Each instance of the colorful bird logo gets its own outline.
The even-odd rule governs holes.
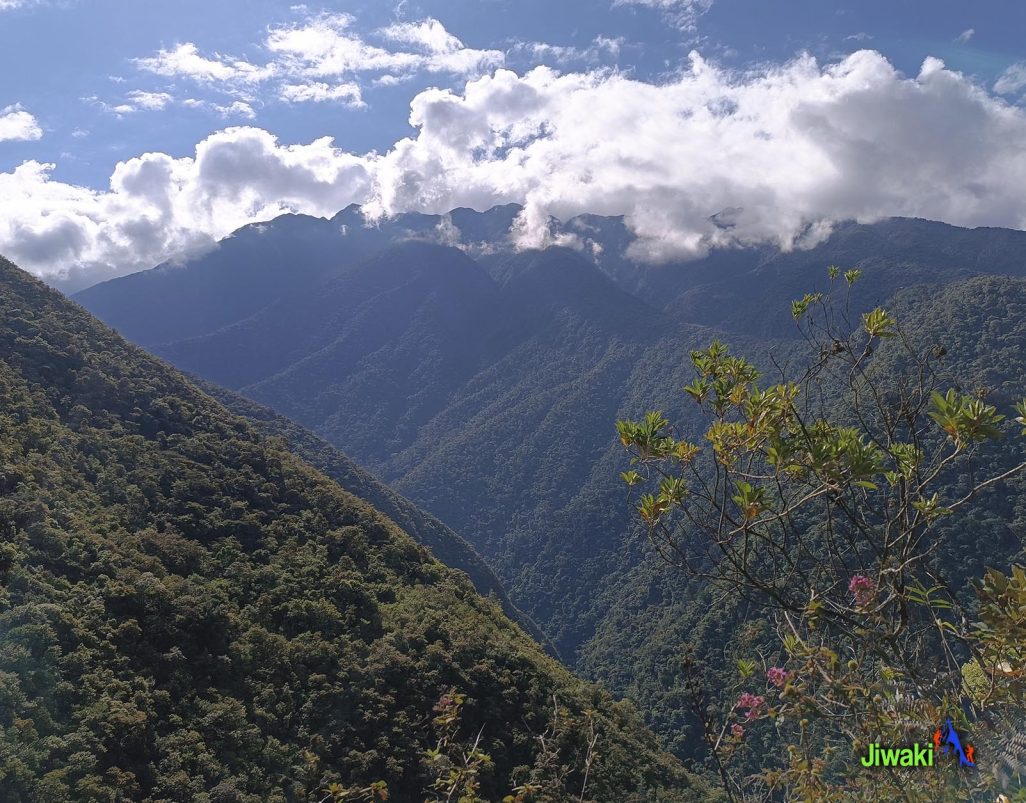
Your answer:
[[[960,766],[966,766],[971,767],[975,766],[974,755],[974,745],[966,744],[964,749],[959,735],[950,718],[948,718],[943,728],[935,730],[933,736],[934,750],[940,750],[942,754],[948,754],[957,755]],[[940,748],[943,743],[943,749]]]

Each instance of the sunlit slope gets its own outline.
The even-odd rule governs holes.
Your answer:
[[[441,565],[388,519],[235,417],[168,366],[132,347],[79,308],[6,262],[0,262],[0,685],[0,784],[6,800],[321,800],[324,782],[387,782],[395,800],[416,800],[428,782],[420,758],[433,741],[432,708],[451,686],[469,695],[462,727],[471,739],[483,726],[482,742],[496,763],[485,779],[486,796],[500,798],[513,767],[532,764],[556,698],[571,712],[594,708],[603,744],[588,787],[598,800],[645,800],[665,788],[662,798],[702,798],[702,788],[658,747],[630,711],[568,674],[462,577]]]

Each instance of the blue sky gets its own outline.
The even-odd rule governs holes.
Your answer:
[[[505,64],[521,70],[540,62],[566,68],[615,65],[649,81],[677,68],[693,48],[725,65],[742,69],[767,61],[784,61],[805,50],[827,61],[867,46],[879,50],[900,70],[915,73],[926,56],[938,56],[950,66],[992,84],[1006,68],[1026,58],[1026,5],[1003,0],[968,4],[962,1],[862,0],[858,2],[718,0],[688,28],[658,9],[642,5],[542,0],[443,0],[439,2],[348,2],[306,6],[263,0],[177,0],[173,3],[151,3],[140,0],[68,0],[50,3],[33,3],[0,13],[0,51],[6,66],[0,74],[0,106],[20,104],[37,118],[47,136],[33,143],[0,142],[0,166],[9,168],[24,158],[57,163],[56,178],[103,187],[115,163],[150,149],[185,155],[209,132],[229,124],[254,123],[289,141],[305,141],[328,134],[348,150],[384,149],[409,132],[409,99],[420,89],[433,85],[458,85],[465,75],[423,72],[395,86],[373,86],[374,72],[360,81],[365,107],[347,108],[341,104],[285,103],[257,90],[253,119],[240,112],[218,112],[214,106],[230,106],[236,98],[207,84],[164,78],[141,69],[135,61],[183,43],[194,43],[202,54],[225,54],[261,64],[270,60],[263,43],[269,26],[291,24],[321,10],[354,15],[353,31],[370,42],[387,45],[375,32],[395,22],[435,18],[469,48],[502,51]],[[589,59],[517,48],[517,44],[538,43],[589,50],[597,37],[623,40],[618,53],[599,50]],[[110,110],[132,102],[131,91],[171,94],[175,99],[162,109],[119,114]],[[180,105],[187,98],[208,101],[210,106],[190,109]],[[958,36],[974,31],[965,42]]]
[[[544,244],[544,216],[584,211],[626,214],[643,241],[638,257],[656,259],[699,254],[726,235],[698,223],[725,208],[757,210],[750,199],[770,195],[781,210],[774,221],[764,211],[741,215],[739,242],[767,239],[791,246],[843,215],[923,214],[966,224],[1021,225],[1026,203],[1001,216],[988,211],[1009,203],[1008,187],[959,178],[956,201],[930,206],[888,191],[854,190],[840,201],[835,186],[803,185],[806,169],[844,173],[867,145],[853,140],[840,155],[811,109],[817,104],[834,103],[833,120],[855,112],[892,115],[897,122],[874,121],[879,137],[915,156],[917,132],[965,100],[970,123],[953,118],[951,142],[972,150],[973,138],[1017,143],[1021,93],[1026,86],[1026,3],[944,1],[772,2],[765,0],[478,0],[414,0],[296,5],[265,0],[179,0],[172,4],[119,0],[0,0],[0,187],[10,196],[0,228],[0,248],[41,274],[124,272],[201,247],[242,223],[288,209],[321,214],[346,201],[362,202],[384,214],[408,208],[438,211],[446,205],[533,201],[522,227],[530,244]],[[626,139],[616,151],[620,172],[581,162],[563,176],[551,150],[601,150],[602,142],[560,106],[587,96],[614,128],[677,154],[665,177],[617,206],[606,199],[617,188],[645,185]],[[750,138],[762,141],[800,139],[805,149],[771,187],[754,160],[743,175],[730,165],[751,161]],[[916,167],[912,191],[944,192],[942,173],[957,173],[961,153],[933,133],[934,147]],[[624,126],[614,111],[649,93],[657,114],[640,107]],[[671,197],[680,215],[658,223],[652,209],[658,197]],[[699,108],[716,108],[709,124],[676,127]],[[696,198],[715,184],[724,208],[705,208]],[[510,149],[524,148],[523,175],[510,171]],[[534,98],[517,119],[515,92]],[[783,122],[772,104],[787,101],[788,119]],[[880,164],[903,161],[898,151],[881,156]],[[716,136],[737,149],[715,153]],[[231,165],[258,177],[247,184]],[[845,75],[842,89],[829,70]]]

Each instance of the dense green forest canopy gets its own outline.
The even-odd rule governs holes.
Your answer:
[[[683,694],[683,656],[690,655],[698,662],[705,686],[711,690],[731,688],[736,681],[736,661],[770,652],[777,639],[762,607],[681,576],[657,558],[649,557],[631,569],[597,634],[584,651],[577,668],[627,693],[646,713],[651,724],[682,753],[693,749],[696,718]],[[898,292],[888,305],[915,348],[937,352],[938,383],[980,395],[1008,415],[1026,387],[1026,314],[1026,280],[989,275],[950,284],[928,294],[915,287]],[[975,598],[974,586],[990,567],[1003,571],[1026,558],[1026,480],[1020,474],[981,491],[967,509],[935,523],[933,538],[936,566],[971,608]],[[1008,436],[990,445],[972,460],[973,474],[981,477],[999,475],[1023,459],[1020,439]],[[872,360],[872,370],[895,386],[909,374],[909,365],[894,344],[884,343]],[[693,420],[697,405],[678,390],[664,408],[684,423]],[[970,479],[964,471],[944,476],[937,489],[942,496],[951,496]],[[835,387],[827,409],[850,423],[850,411]],[[780,376],[765,353],[754,347],[750,351],[770,381]],[[791,356],[792,367],[810,356],[798,352]],[[698,426],[681,430],[698,438]],[[696,377],[693,371],[680,385],[688,384]],[[732,704],[724,694],[721,711]],[[621,455],[617,471],[628,467]]]
[[[446,569],[391,521],[228,411],[173,369],[150,357],[8,262],[0,262],[0,790],[11,801],[320,801],[327,783],[361,786],[384,780],[395,800],[421,800],[432,779],[422,759],[438,742],[432,727],[438,701],[454,687],[466,696],[458,737],[472,740],[478,732],[492,762],[480,779],[486,800],[508,792],[515,769],[536,764],[542,735],[551,730],[555,702],[564,711],[557,747],[571,784],[579,786],[587,735],[573,724],[594,721],[601,745],[589,770],[588,796],[596,800],[704,799],[707,789],[660,748],[630,707],[575,679],[505,617],[496,603],[479,596],[464,575]]]
[[[504,588],[493,572],[468,542],[435,517],[425,512],[378,480],[336,448],[289,419],[236,393],[200,380],[196,380],[202,390],[212,396],[233,412],[244,417],[263,435],[282,439],[292,452],[388,517],[419,543],[429,548],[434,556],[447,566],[465,571],[481,595],[495,597],[509,616],[552,652],[556,649],[533,622],[510,601]]]
[[[853,314],[887,303],[914,336],[945,345],[949,365],[967,380],[1007,393],[1023,374],[1021,301],[1026,233],[999,229],[963,229],[922,220],[892,219],[869,225],[845,223],[816,248],[786,252],[768,248],[715,251],[693,263],[643,267],[623,258],[624,221],[588,216],[583,222],[605,247],[592,253],[557,248],[516,254],[502,248],[501,234],[511,210],[497,209],[464,223],[495,249],[461,252],[406,236],[430,232],[436,220],[402,215],[362,257],[339,252],[337,263],[309,281],[300,278],[250,315],[193,326],[175,340],[147,324],[147,316],[174,322],[172,311],[159,309],[176,277],[204,273],[206,262],[109,283],[81,296],[83,303],[181,367],[232,388],[285,414],[343,451],[466,538],[492,567],[515,604],[533,619],[573,667],[639,703],[649,722],[679,755],[695,754],[695,720],[680,696],[683,652],[691,646],[715,684],[726,685],[735,660],[768,637],[760,612],[698,584],[671,577],[651,558],[617,478],[625,457],[614,437],[612,422],[656,408],[697,435],[702,424],[681,388],[695,378],[686,354],[719,338],[767,372],[805,359],[788,310],[791,300],[822,288],[827,264],[864,268]],[[1021,484],[1016,481],[986,495],[945,544],[942,557],[963,577],[979,577],[988,562],[1012,561],[1022,545]],[[209,275],[230,293],[242,267]]]
[[[632,459],[620,478],[637,493],[636,510],[670,577],[717,591],[710,605],[736,622],[724,640],[737,656],[730,672],[702,640],[686,640],[680,695],[698,724],[710,761],[733,799],[880,800],[976,799],[1022,788],[1023,753],[1020,736],[1026,702],[1022,671],[1024,574],[1021,526],[996,537],[971,516],[990,507],[1026,474],[1026,402],[1004,376],[1000,389],[982,385],[973,369],[973,343],[960,343],[952,355],[943,342],[951,333],[929,325],[910,330],[884,307],[851,316],[852,291],[863,272],[830,266],[828,292],[805,294],[790,305],[805,346],[798,366],[761,370],[718,340],[687,355],[695,378],[680,390],[704,415],[708,426],[696,436],[655,411],[617,424],[618,435]],[[956,742],[959,764],[925,774],[913,772],[862,773],[852,757],[877,745],[908,744],[934,732],[934,742],[969,727],[974,737],[966,751]],[[956,312],[977,295],[1019,311],[1024,283],[986,276],[941,297]],[[731,599],[750,602],[747,616],[737,617]],[[750,623],[763,626],[754,639],[740,627]],[[950,324],[955,317],[938,311],[937,320]]]

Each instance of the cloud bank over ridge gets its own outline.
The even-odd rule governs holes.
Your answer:
[[[924,217],[958,224],[1026,228],[1026,112],[930,58],[915,77],[903,76],[879,53],[864,49],[835,64],[821,65],[810,56],[744,73],[730,73],[692,53],[688,67],[667,82],[647,83],[609,69],[562,74],[541,66],[522,75],[503,69],[467,82],[461,92],[430,88],[412,98],[410,120],[416,132],[384,153],[350,154],[326,138],[300,144],[282,144],[270,133],[254,127],[229,128],[209,135],[188,158],[150,152],[116,165],[107,191],[100,192],[56,181],[52,166],[31,161],[0,177],[0,252],[40,275],[70,274],[83,281],[139,269],[203,248],[242,225],[289,211],[326,216],[355,201],[377,216],[407,211],[442,212],[458,206],[482,208],[514,201],[525,207],[515,235],[523,247],[547,244],[549,215],[565,219],[584,212],[623,216],[638,238],[631,249],[635,258],[654,261],[695,258],[714,248],[767,242],[790,248],[817,241],[829,232],[831,221],[902,215]],[[408,28],[393,34],[425,43],[443,56],[454,48],[440,30]]]

